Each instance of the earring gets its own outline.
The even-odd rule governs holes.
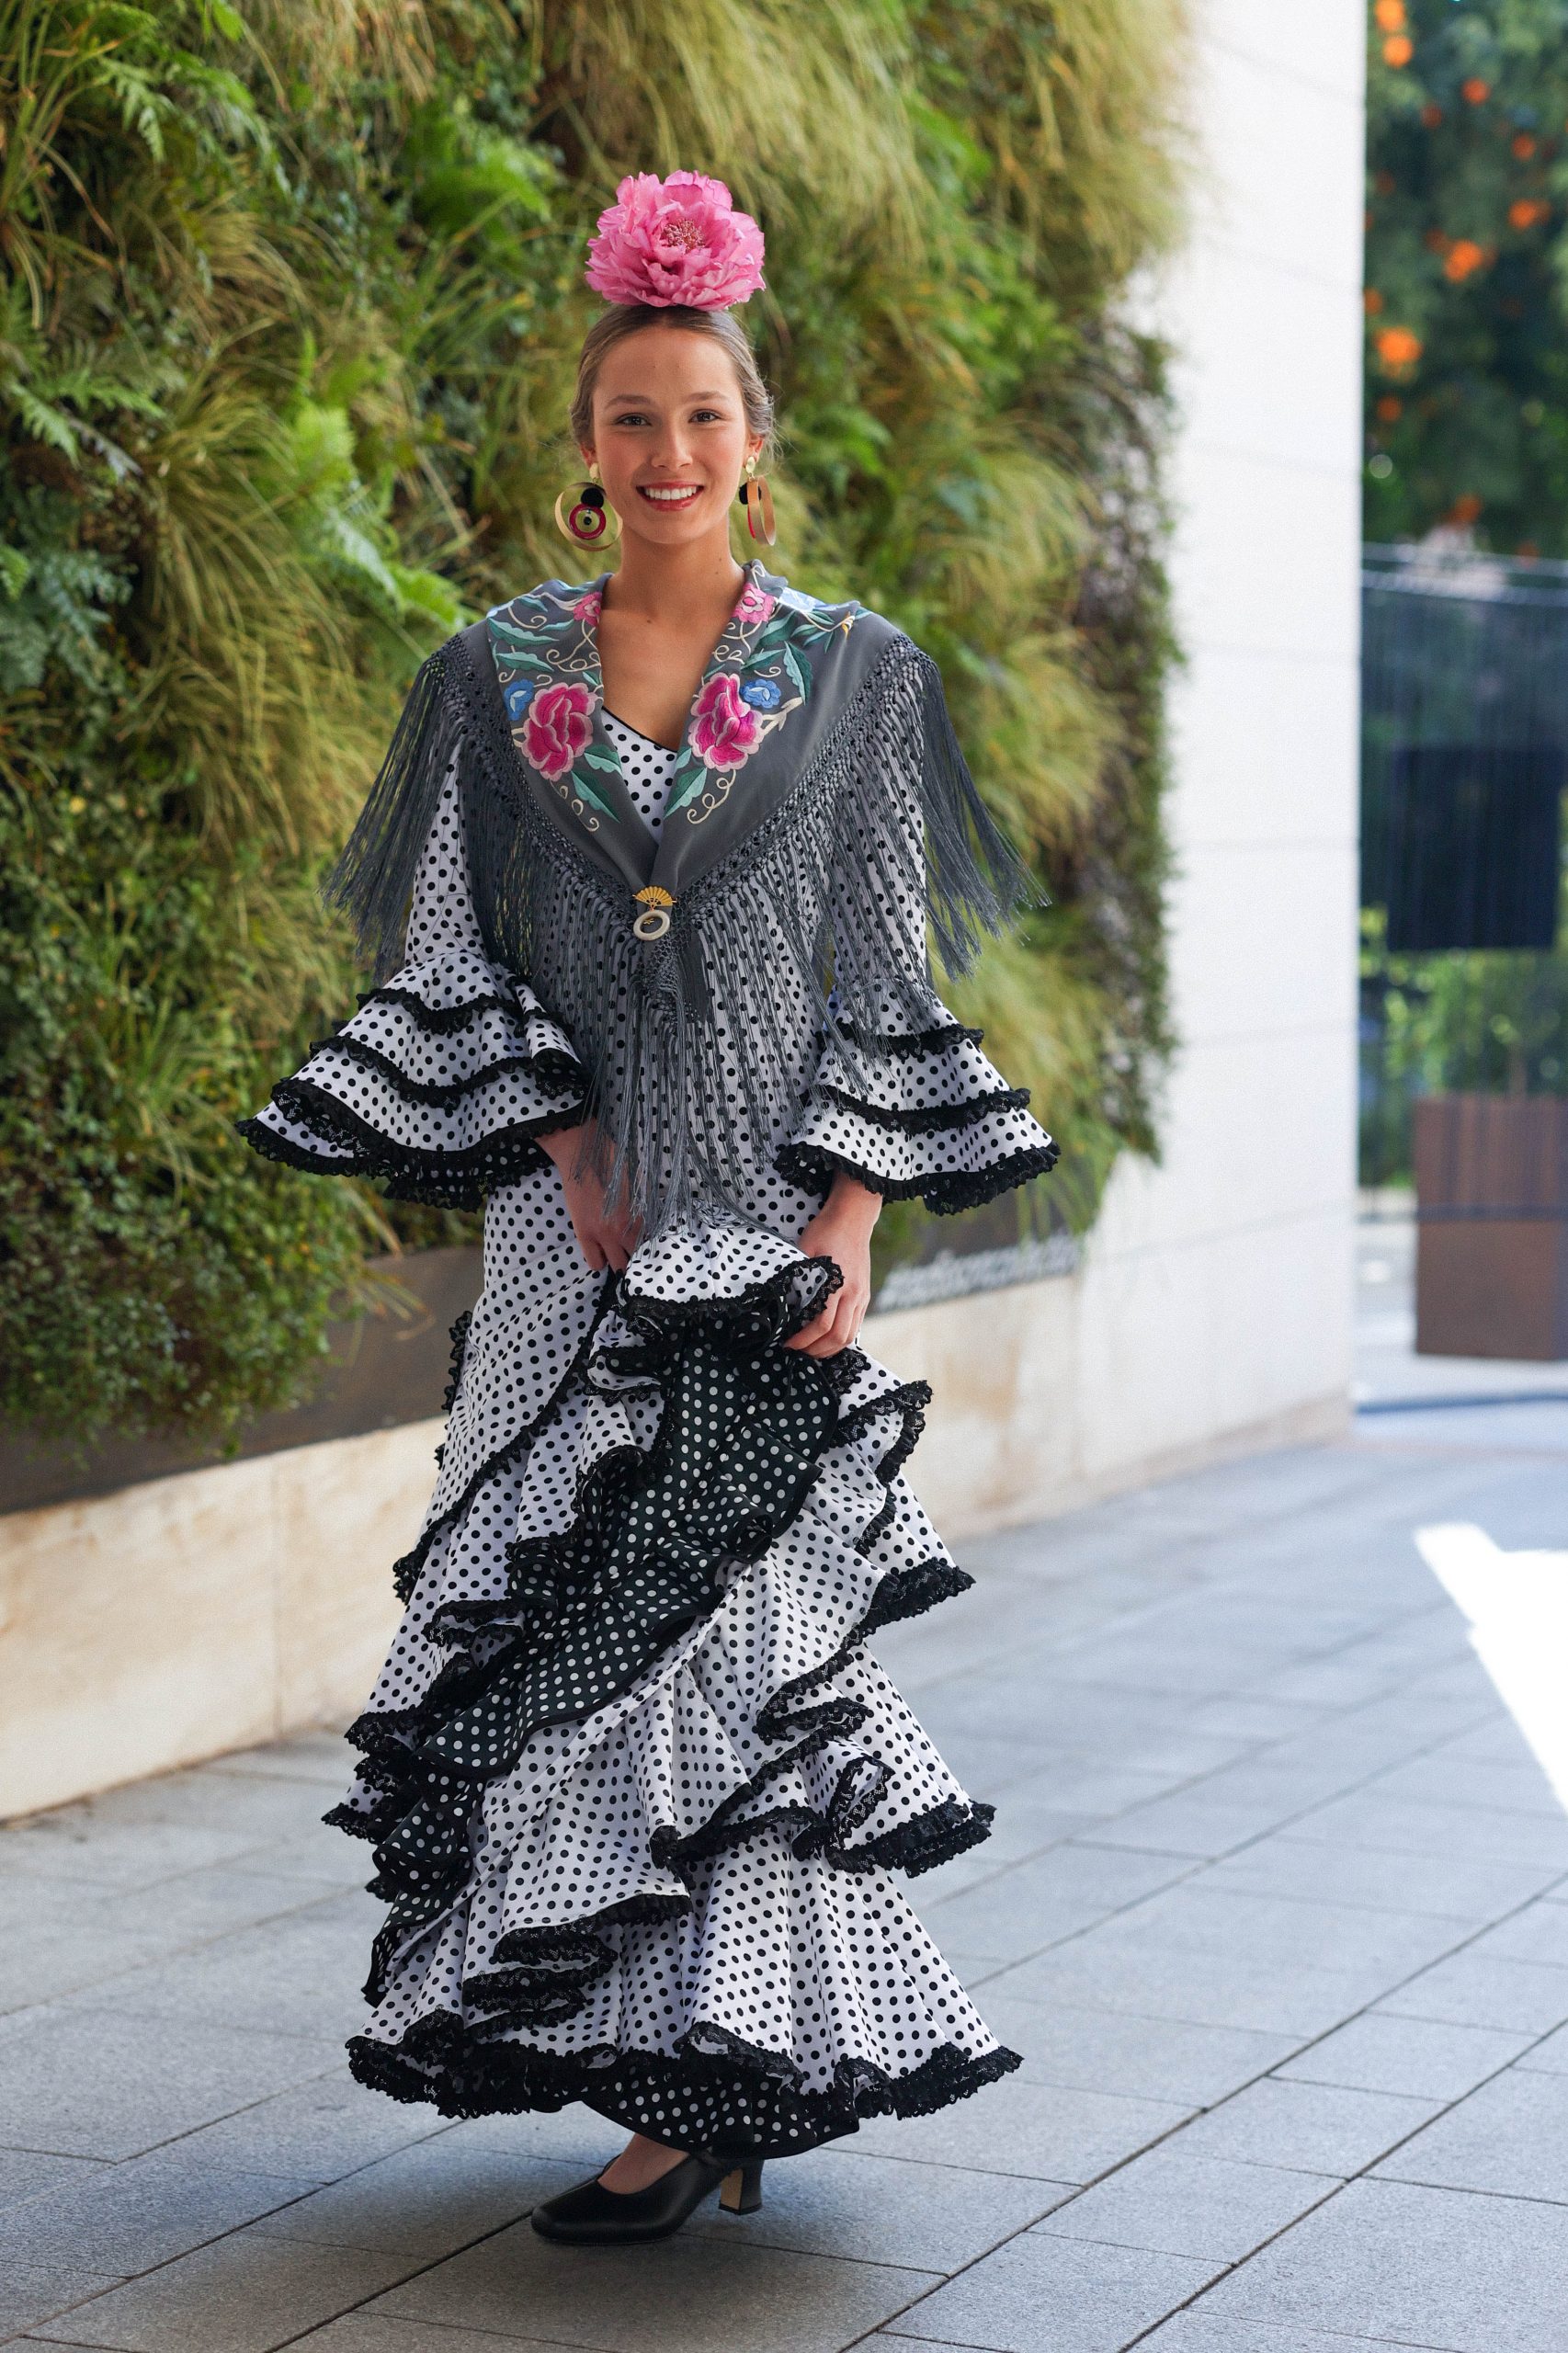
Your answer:
[[[589,464],[588,480],[574,490],[563,489],[555,502],[554,519],[562,535],[579,546],[608,545],[619,538],[620,520],[608,502],[598,482],[597,461]]]
[[[770,488],[766,476],[755,476],[756,459],[751,458],[746,460],[745,477],[738,490],[738,502],[745,511],[748,532],[753,540],[759,540],[770,547],[776,543],[776,522]]]

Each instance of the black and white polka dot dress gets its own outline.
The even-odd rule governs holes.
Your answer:
[[[376,1843],[374,1888],[391,1905],[366,1990],[371,2015],[349,2052],[362,2082],[457,2116],[581,2102],[677,2148],[785,2154],[853,2130],[869,2113],[918,2114],[971,2093],[1018,2063],[986,2026],[894,1884],[984,1837],[992,1813],[962,1790],[867,1646],[879,1625],[934,1605],[968,1585],[902,1474],[929,1398],[854,1346],[822,1361],[780,1345],[826,1298],[837,1270],[798,1246],[839,1165],[887,1194],[977,1199],[1050,1163],[1050,1142],[966,1029],[936,999],[928,1032],[889,1038],[873,1100],[850,1098],[827,1044],[800,1125],[751,1169],[747,1207],[760,1222],[678,1223],[637,1247],[624,1274],[590,1271],[575,1242],[559,1172],[529,1139],[574,1121],[584,1077],[572,1040],[517,973],[487,961],[469,894],[458,789],[449,777],[424,852],[406,933],[406,961],[247,1125],[258,1147],[299,1167],[397,1175],[429,1199],[487,1188],[482,1297],[459,1330],[439,1475],[418,1541],[395,1573],[406,1614],[354,1738],[365,1762],[335,1821]],[[639,809],[656,829],[675,756],[606,714]]]

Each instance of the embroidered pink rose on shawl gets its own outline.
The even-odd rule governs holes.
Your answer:
[[[529,704],[524,729],[524,753],[529,762],[552,782],[567,773],[590,740],[593,697],[587,686],[576,683],[562,683],[543,688]]]
[[[735,210],[726,185],[699,174],[677,170],[662,181],[652,173],[625,176],[618,185],[616,204],[600,214],[585,270],[588,284],[610,302],[717,308],[743,301],[763,282],[764,237],[755,219]]]
[[[729,768],[739,767],[756,750],[761,735],[756,714],[742,700],[736,678],[722,672],[705,682],[693,707],[691,747],[708,767]]]
[[[597,589],[586,593],[573,608],[573,616],[590,629],[597,628],[602,613],[602,593]]]
[[[735,608],[734,620],[746,626],[760,625],[769,620],[777,606],[777,597],[758,588],[755,581],[748,581]]]

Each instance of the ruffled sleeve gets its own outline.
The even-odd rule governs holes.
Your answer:
[[[403,965],[360,1001],[359,1010],[316,1047],[297,1072],[277,1082],[267,1105],[237,1127],[262,1154],[304,1171],[381,1177],[390,1198],[449,1208],[476,1209],[485,1194],[546,1165],[537,1138],[583,1119],[587,1077],[568,1036],[521,977],[487,959],[469,886],[458,760],[448,767],[414,881]]]
[[[1029,1090],[1011,1087],[981,1049],[982,1031],[960,1024],[932,989],[927,1023],[910,1030],[903,1006],[884,998],[881,1022],[875,1033],[846,1025],[830,997],[837,1034],[860,1047],[858,1073],[849,1068],[833,1030],[825,1037],[802,1115],[777,1159],[784,1175],[808,1190],[825,1191],[837,1170],[846,1170],[886,1199],[921,1199],[930,1211],[947,1215],[975,1207],[1052,1167],[1058,1148],[1028,1109]]]
[[[981,931],[1000,929],[1015,907],[1046,904],[986,814],[954,736],[935,664],[918,655],[911,667],[921,695],[914,725],[891,697],[886,738],[867,765],[878,789],[847,796],[829,895],[835,972],[813,1075],[798,1120],[777,1157],[783,1175],[810,1190],[824,1191],[842,1168],[887,1199],[921,1199],[934,1213],[954,1213],[976,1206],[1051,1168],[1058,1155],[1056,1144],[1028,1111],[1029,1090],[1013,1087],[982,1051],[982,1031],[960,1024],[934,988],[926,940],[930,920],[950,970],[967,971],[979,949]]]

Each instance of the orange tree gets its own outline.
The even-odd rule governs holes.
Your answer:
[[[1366,538],[1378,542],[1415,538],[1442,524],[1472,530],[1479,543],[1502,551],[1559,556],[1568,553],[1568,0],[1373,0],[1369,12],[1367,291]]]

